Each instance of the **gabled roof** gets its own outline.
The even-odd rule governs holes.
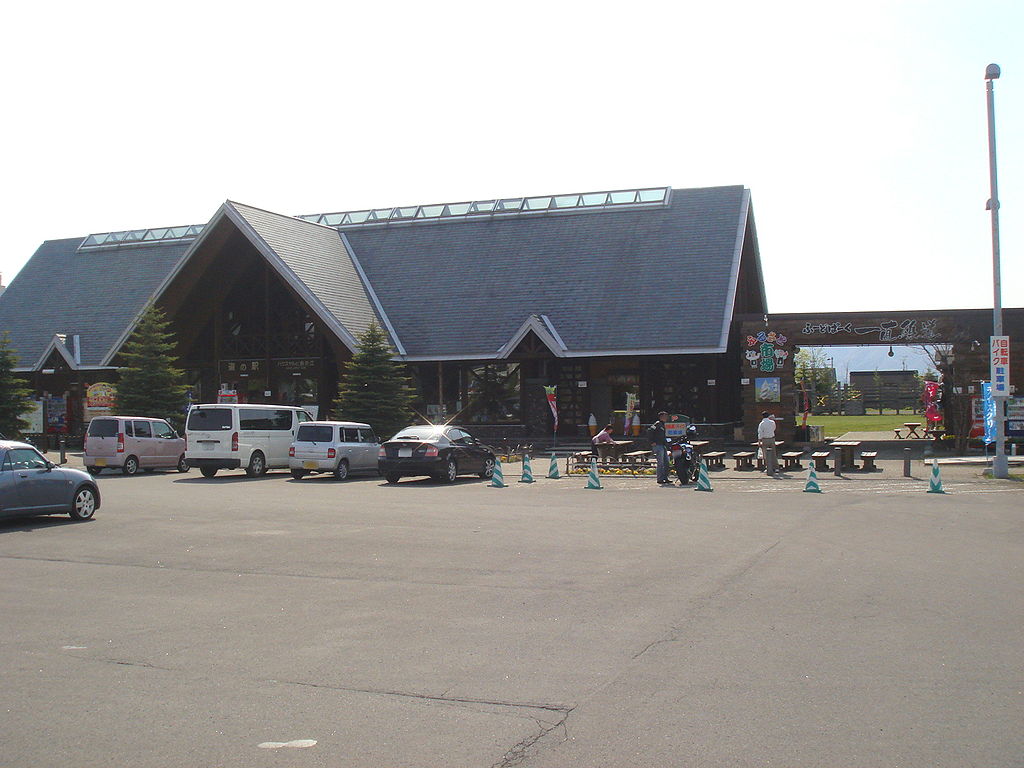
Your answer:
[[[537,216],[349,228],[344,231],[353,256],[359,261],[407,351],[407,360],[491,359],[530,316],[546,316],[558,330],[567,357],[625,354],[670,354],[725,351],[748,221],[749,192],[741,186],[673,190],[667,206],[618,211],[554,213]]]
[[[49,351],[56,333],[65,334],[69,340],[76,334],[80,336],[80,368],[105,365],[108,352],[132,320],[141,312],[157,288],[188,248],[189,243],[135,244],[94,251],[77,251],[83,237],[45,241],[18,274],[0,299],[0,330],[9,330],[20,368],[32,367]]]

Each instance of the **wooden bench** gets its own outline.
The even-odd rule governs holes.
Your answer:
[[[754,470],[754,465],[753,460],[755,455],[755,451],[736,452],[732,457],[736,463],[736,470],[747,469]]]
[[[651,463],[653,459],[653,452],[648,450],[640,450],[623,454],[622,457],[623,462],[633,464],[645,466]]]
[[[829,468],[827,463],[830,456],[828,451],[813,452],[811,457],[814,462],[816,471],[827,471]]]
[[[865,471],[873,471],[877,469],[875,465],[875,460],[877,457],[877,452],[866,452],[861,452],[860,457],[863,463],[862,468]]]
[[[791,469],[801,470],[802,468],[800,461],[803,455],[803,451],[794,451],[781,454],[784,464],[783,471],[793,470]]]
[[[902,432],[901,428],[895,428],[894,431],[895,439],[903,439]]]
[[[702,453],[702,458],[706,460],[709,469],[725,469],[725,459],[726,453],[723,451],[714,451],[710,452]]]

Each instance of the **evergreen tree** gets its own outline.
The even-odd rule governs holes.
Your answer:
[[[186,401],[186,386],[183,382],[183,371],[173,366],[177,359],[170,354],[174,347],[173,334],[168,328],[169,322],[163,312],[151,305],[144,313],[131,336],[122,347],[120,357],[124,365],[120,370],[120,378],[116,392],[116,409],[119,414],[166,418],[180,428]]]
[[[31,392],[24,382],[12,372],[17,362],[17,357],[10,345],[9,333],[5,331],[0,337],[0,433],[11,439],[29,428],[29,423],[23,419],[22,415],[32,410],[33,406],[30,400]]]
[[[358,338],[359,350],[344,367],[344,377],[339,386],[338,396],[334,403],[335,413],[342,419],[370,424],[382,438],[388,438],[400,429],[408,425],[412,416],[411,404],[414,394],[401,366],[392,361],[392,353],[385,333],[376,322],[372,322],[364,334]]]

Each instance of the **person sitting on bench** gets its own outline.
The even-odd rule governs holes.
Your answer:
[[[613,425],[608,424],[596,435],[592,438],[593,450],[594,454],[603,459],[608,457],[607,444],[615,442],[612,435]]]

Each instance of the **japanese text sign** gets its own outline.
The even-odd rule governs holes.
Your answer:
[[[992,395],[996,397],[1008,397],[1010,393],[1009,359],[1010,353],[1009,336],[990,336],[991,373]]]

